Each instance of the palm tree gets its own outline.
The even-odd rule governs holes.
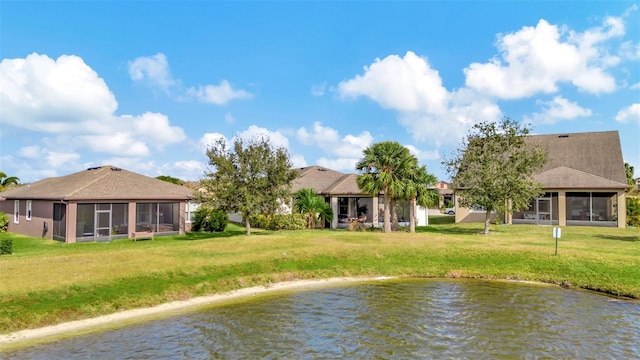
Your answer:
[[[5,173],[0,171],[0,192],[11,185],[18,185],[19,183],[19,178],[14,176],[10,176],[10,177]]]
[[[404,200],[410,200],[410,232],[415,232],[416,221],[415,210],[417,204],[426,208],[437,205],[439,201],[439,195],[436,189],[430,188],[428,187],[434,184],[437,180],[435,176],[427,172],[426,166],[416,167],[409,169],[407,175],[406,173],[404,188],[401,197]]]
[[[376,196],[382,191],[384,198],[384,232],[391,232],[391,221],[390,212],[393,208],[390,201],[397,198],[402,193],[403,183],[403,179],[409,168],[417,165],[417,159],[410,153],[408,149],[397,142],[393,141],[386,141],[374,144],[363,151],[364,157],[356,164],[356,169],[364,172],[357,179],[358,187],[365,193]]]
[[[295,196],[294,208],[297,212],[305,214],[307,218],[307,228],[315,228],[315,223],[318,218],[322,221],[332,220],[333,216],[333,212],[331,206],[324,201],[319,195],[317,195],[313,189],[300,189]]]

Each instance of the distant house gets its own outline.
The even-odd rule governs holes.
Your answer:
[[[505,221],[511,223],[524,223],[566,226],[575,225],[625,227],[626,219],[626,207],[625,190],[628,188],[618,131],[593,132],[528,136],[527,142],[533,145],[539,145],[548,151],[549,161],[538,173],[534,175],[534,179],[543,185],[544,195],[533,200],[527,210],[514,213],[512,217],[507,217]],[[484,209],[471,209],[459,207],[456,201],[456,222],[465,222],[484,221]]]
[[[190,230],[189,215],[193,189],[163,181],[111,166],[102,166],[91,168],[65,176],[49,178],[0,193],[0,210],[9,215],[9,232],[57,240],[69,243],[88,241],[109,241],[113,239],[130,237],[131,232],[153,232],[156,236],[183,233]]]
[[[374,196],[362,193],[357,184],[357,174],[347,174],[319,166],[310,166],[297,169],[298,177],[292,184],[292,189],[294,193],[303,188],[311,188],[327,202],[331,204],[334,215],[333,222],[324,225],[332,228],[345,227],[352,219],[368,225],[379,226],[383,223],[384,199],[382,195]],[[409,222],[409,201],[397,201],[397,209],[399,222]],[[427,225],[427,210],[419,206],[416,210],[416,225],[421,226]]]

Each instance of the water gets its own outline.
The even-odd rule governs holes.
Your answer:
[[[638,358],[640,354],[640,304],[616,300],[593,293],[529,284],[465,280],[395,280],[313,290],[272,296],[128,327],[117,330],[92,334],[2,354],[6,359],[169,359],[178,358],[201,359],[392,359],[457,358],[489,359],[538,358]]]

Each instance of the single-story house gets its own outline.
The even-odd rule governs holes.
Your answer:
[[[357,174],[347,174],[319,166],[310,166],[297,169],[298,176],[291,186],[294,193],[301,189],[306,188],[312,189],[327,202],[331,205],[334,215],[332,222],[324,225],[331,228],[346,227],[350,220],[356,220],[367,225],[379,226],[383,223],[384,199],[382,195],[374,196],[362,193],[357,184]],[[409,201],[397,201],[397,208],[399,223],[409,223]],[[416,210],[416,226],[423,226],[428,224],[427,209],[418,206]]]
[[[604,132],[592,132],[527,136],[527,143],[534,145],[538,145],[548,151],[548,161],[541,170],[534,175],[534,179],[542,184],[544,193],[541,197],[534,199],[527,210],[516,212],[511,216],[505,216],[505,223],[523,223],[565,226],[570,225],[625,227],[626,219],[626,203],[625,192],[628,188],[618,131],[606,131]],[[469,222],[484,221],[485,210],[461,208],[456,200],[456,222]],[[463,196],[461,191],[456,198]]]
[[[65,176],[48,178],[0,193],[0,211],[5,212],[9,217],[8,231],[29,236],[40,237],[71,243],[86,241],[108,241],[119,238],[129,238],[133,232],[153,232],[155,236],[183,233],[190,230],[190,202],[194,190],[184,187],[108,165],[91,168]]]

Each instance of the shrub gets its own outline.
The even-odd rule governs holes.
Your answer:
[[[0,255],[8,254],[12,254],[13,253],[12,240],[13,239],[0,239]]]
[[[224,210],[206,207],[201,207],[194,213],[194,220],[192,226],[192,231],[219,232],[224,231],[227,225],[229,220],[228,215]]]
[[[631,197],[626,198],[627,220],[627,225],[636,227],[640,226],[640,199]]]
[[[297,213],[295,214],[278,214],[268,215],[260,214],[251,216],[250,221],[251,225],[258,228],[277,231],[278,230],[301,230],[306,228],[307,224],[307,220],[305,214]]]
[[[0,212],[0,232],[7,232],[8,228],[9,219],[5,212]]]

